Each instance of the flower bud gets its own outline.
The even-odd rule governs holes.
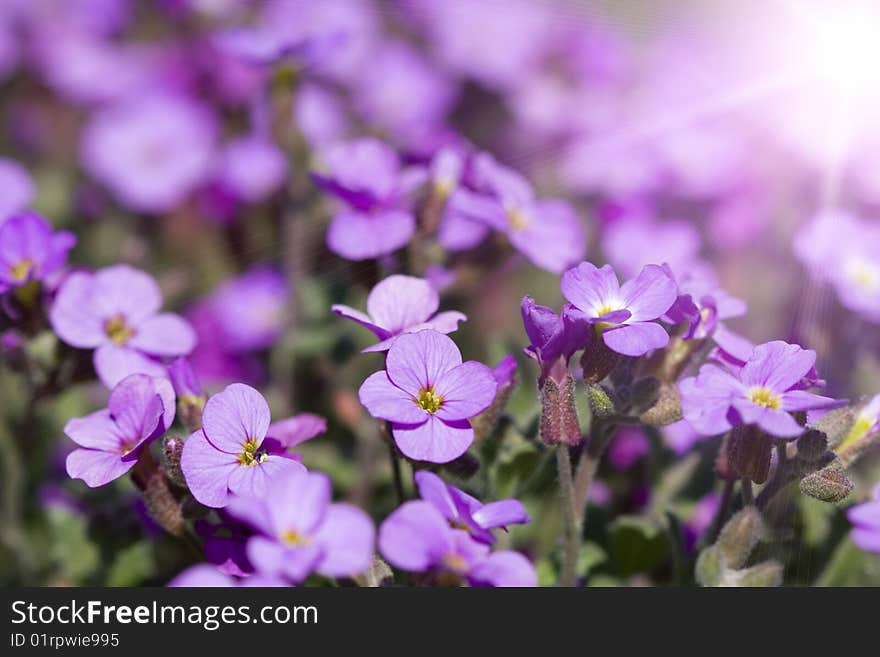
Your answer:
[[[800,480],[799,487],[802,493],[819,500],[830,503],[837,503],[846,498],[852,491],[854,486],[848,477],[842,465],[838,460],[820,470],[812,473]]]
[[[742,567],[748,559],[754,548],[764,535],[764,525],[761,514],[753,504],[745,507],[731,517],[722,529],[716,544],[725,567],[736,569]]]
[[[664,358],[657,371],[657,375],[661,381],[668,383],[674,383],[689,364],[693,356],[700,352],[706,339],[692,339],[686,340],[680,337],[673,337],[664,352]]]
[[[727,457],[730,467],[741,477],[745,477],[758,484],[762,484],[768,480],[772,453],[772,441],[757,427],[753,425],[738,425],[731,430],[727,443]]]
[[[713,545],[701,551],[697,560],[695,568],[695,576],[698,584],[704,587],[714,587],[719,585],[724,574],[724,566],[720,552],[717,546]]]
[[[848,407],[834,409],[823,415],[818,421],[813,424],[813,428],[822,432],[827,436],[828,446],[833,448],[840,444],[848,435],[855,422],[855,415],[852,409]]]
[[[186,487],[186,482],[181,470],[180,461],[184,440],[177,436],[169,435],[164,438],[163,445],[163,452],[165,463],[165,470],[170,481],[175,484],[182,487]]]
[[[586,392],[591,413],[592,422],[603,421],[612,418],[616,412],[616,405],[609,391],[597,384],[591,384],[587,386]]]
[[[783,566],[773,559],[742,570],[726,571],[719,586],[732,587],[777,587],[782,584]]]
[[[541,392],[542,412],[540,422],[540,434],[542,441],[549,445],[554,445],[562,442],[571,445],[577,445],[581,439],[580,423],[577,414],[573,379],[567,375],[560,384],[552,377],[545,378],[541,386]]]
[[[590,340],[583,352],[580,362],[583,372],[584,381],[588,384],[593,384],[601,382],[614,368],[621,356],[607,347],[601,337],[597,336]]]
[[[827,452],[827,439],[824,433],[815,429],[809,429],[797,441],[797,455],[800,460],[809,463],[814,463],[818,462],[824,457]]]
[[[643,423],[654,426],[666,426],[679,421],[683,418],[682,413],[681,399],[678,387],[674,384],[662,383],[658,391],[658,396],[655,403],[642,413],[640,418]]]

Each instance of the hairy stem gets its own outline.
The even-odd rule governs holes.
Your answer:
[[[569,447],[566,443],[559,443],[557,447],[557,462],[563,524],[564,541],[562,566],[559,582],[560,586],[567,587],[574,587],[577,582],[577,562],[580,549],[582,526],[581,519],[575,497],[575,490],[573,481]]]

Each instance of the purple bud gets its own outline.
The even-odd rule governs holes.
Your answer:
[[[549,445],[564,443],[575,445],[581,441],[581,431],[576,409],[574,381],[570,376],[566,376],[560,385],[555,378],[549,377],[541,384],[541,392],[542,412],[540,422],[540,434],[542,441]]]

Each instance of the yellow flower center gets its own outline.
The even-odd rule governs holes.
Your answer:
[[[467,563],[462,556],[455,554],[445,555],[443,562],[445,568],[453,572],[460,573],[467,571]]]
[[[106,322],[104,327],[106,335],[115,343],[119,345],[125,344],[135,333],[134,329],[127,325],[124,317],[120,314],[113,317]]]
[[[523,211],[519,208],[513,208],[507,212],[509,223],[512,229],[516,232],[524,230],[528,227],[530,223],[529,219]]]
[[[24,281],[30,273],[33,267],[33,262],[28,259],[24,259],[10,267],[10,273],[12,278],[17,281]]]
[[[430,414],[436,413],[442,405],[442,397],[436,394],[432,387],[428,387],[420,392],[419,397],[415,400],[418,406]]]
[[[762,387],[755,387],[750,390],[749,395],[750,400],[756,405],[774,410],[778,410],[781,405],[781,398],[768,388]]]
[[[848,274],[853,283],[864,290],[870,292],[880,288],[880,268],[873,263],[868,262],[864,260],[856,260],[848,265]]]
[[[288,530],[279,535],[279,540],[284,544],[290,547],[304,546],[310,544],[312,539],[307,535],[297,532],[294,530]]]
[[[259,447],[258,443],[256,439],[250,438],[243,444],[242,449],[243,450],[237,457],[238,462],[240,465],[252,467],[257,465],[265,461],[267,457],[266,452],[258,453],[257,451]]]

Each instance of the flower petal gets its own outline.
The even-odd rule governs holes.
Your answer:
[[[192,434],[185,442],[181,456],[181,468],[190,491],[197,501],[212,508],[223,508],[228,502],[228,481],[231,474],[240,467],[234,455],[218,450],[209,442],[201,430]]]
[[[448,520],[453,521],[459,519],[459,512],[447,485],[438,475],[426,470],[421,470],[415,473],[414,478],[421,499],[429,503],[436,509]]]
[[[166,377],[166,370],[161,364],[138,351],[130,348],[112,343],[106,343],[98,347],[93,355],[93,362],[97,373],[102,383],[107,387],[111,389],[124,379],[133,374],[144,374],[153,377]]]
[[[270,453],[261,463],[251,466],[239,465],[229,473],[228,480],[229,491],[236,495],[245,497],[260,498],[265,496],[276,479],[283,477],[295,470],[305,471],[305,466],[295,460]]]
[[[120,454],[88,449],[76,449],[66,456],[66,469],[69,477],[82,479],[88,486],[93,488],[104,485],[118,478],[128,472],[135,464],[135,460],[123,461]]]
[[[471,418],[487,409],[494,401],[497,388],[497,384],[490,368],[483,364],[475,361],[468,361],[442,374],[435,383],[435,392],[441,397],[442,402],[436,414],[440,418],[446,420],[461,420]]]
[[[64,428],[64,432],[67,436],[81,447],[115,453],[119,456],[119,451],[126,438],[114,421],[108,409],[102,409],[84,417],[69,419]]]
[[[372,562],[375,537],[375,530],[372,520],[365,512],[351,505],[345,504],[334,504],[329,507],[322,523],[313,537],[322,549],[323,557],[316,567],[317,572],[329,577],[350,577],[366,570]]]
[[[333,218],[327,232],[327,244],[331,251],[345,258],[356,261],[374,258],[391,253],[407,244],[415,232],[415,219],[411,213],[400,210],[390,210],[374,214],[352,211],[341,212]]]
[[[591,262],[582,262],[578,266],[564,272],[561,282],[561,290],[566,299],[585,313],[595,316],[599,310],[608,305],[615,306],[622,302],[619,284],[616,274],[610,265],[604,265],[601,269],[597,268]]]
[[[386,363],[386,371],[392,383],[417,399],[422,390],[436,384],[442,374],[462,364],[461,355],[457,347],[451,338],[432,330],[425,330],[415,333],[402,335],[396,340],[387,354]]]
[[[744,384],[765,386],[778,393],[785,392],[797,384],[810,370],[814,366],[816,359],[816,352],[812,350],[806,350],[797,345],[777,340],[756,346],[742,370],[740,377]]]
[[[74,272],[69,275],[60,287],[50,311],[50,319],[53,329],[62,341],[77,348],[94,348],[108,341],[104,328],[104,319],[93,305],[94,286],[93,275],[83,272]]]
[[[535,569],[526,557],[518,552],[508,551],[500,551],[492,554],[474,566],[467,575],[472,584],[499,587],[537,587],[537,577]]]
[[[394,566],[410,572],[425,572],[440,562],[444,555],[450,553],[453,547],[452,531],[446,520],[433,506],[423,501],[411,501],[403,504],[390,515],[382,524],[379,531],[378,543],[381,554]]]
[[[675,281],[660,265],[646,265],[635,279],[626,282],[620,290],[626,308],[631,311],[632,315],[629,321],[634,323],[653,320],[662,316],[675,302],[678,296],[678,290]]]
[[[376,324],[368,315],[348,306],[340,304],[336,304],[331,307],[331,311],[337,315],[344,318],[349,319],[367,328],[375,334],[378,338],[383,340],[389,337],[389,332],[384,328]]]
[[[467,420],[445,421],[435,416],[430,416],[426,422],[416,425],[394,424],[392,430],[395,441],[403,454],[411,459],[436,463],[446,463],[453,460],[467,451],[473,441],[474,432]]]
[[[665,329],[658,324],[651,322],[640,322],[611,328],[603,332],[603,340],[608,347],[618,353],[629,356],[640,356],[654,349],[662,348],[668,344],[669,336]]]
[[[177,314],[171,313],[164,313],[156,315],[145,320],[137,326],[136,333],[127,344],[148,354],[169,357],[188,355],[195,347],[197,340],[195,332],[189,323]]]
[[[530,518],[520,501],[513,499],[507,499],[494,502],[487,504],[475,512],[472,517],[479,526],[485,529],[504,527],[511,524],[524,524],[530,522]]]
[[[428,413],[417,405],[413,395],[394,385],[384,370],[375,373],[366,379],[359,390],[359,399],[373,417],[406,424],[416,424],[426,421],[428,417]]]
[[[425,322],[439,308],[439,298],[435,289],[425,279],[401,275],[393,275],[384,279],[371,290],[367,300],[367,312],[373,320],[392,334],[401,332],[411,326]]]
[[[203,429],[210,442],[218,449],[233,454],[239,454],[245,441],[255,440],[259,445],[266,435],[270,421],[270,410],[264,397],[255,389],[244,384],[236,383],[228,386],[222,391],[211,397],[206,403],[203,414]]]

